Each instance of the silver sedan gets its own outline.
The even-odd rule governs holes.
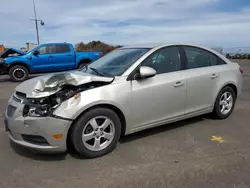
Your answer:
[[[102,156],[114,150],[119,140],[120,136],[200,115],[210,113],[220,119],[227,118],[233,111],[236,99],[241,93],[243,78],[243,70],[237,63],[233,63],[217,52],[204,47],[184,44],[176,45],[140,46],[123,47],[112,52],[92,63],[78,70],[47,75],[31,79],[18,85],[10,99],[8,108],[5,114],[5,123],[10,139],[20,145],[37,150],[57,152],[67,150],[67,145],[71,146],[81,155],[91,158]]]

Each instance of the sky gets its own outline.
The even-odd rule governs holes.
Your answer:
[[[45,22],[45,26],[39,26],[40,38],[41,43],[54,42],[70,42],[74,44],[81,41],[86,42],[94,40],[99,40],[111,44],[127,45],[149,43],[188,43],[212,46],[231,47],[250,47],[250,0],[70,0],[35,0],[38,18]],[[24,47],[26,42],[36,42],[35,24],[28,19],[35,17],[34,16],[32,0],[1,0],[0,9],[0,44],[3,44],[7,47]]]

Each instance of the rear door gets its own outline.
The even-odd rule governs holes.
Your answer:
[[[53,45],[51,49],[51,54],[52,58],[53,66],[54,67],[59,71],[75,69],[75,61],[74,50],[70,48],[70,45],[68,44],[55,44],[57,45]]]
[[[221,74],[221,67],[219,66],[220,62],[219,57],[212,53],[206,50],[199,48],[191,46],[184,46],[182,47],[185,58],[186,71],[184,71],[186,76],[187,91],[186,110],[186,114],[193,113],[201,111],[206,110],[213,107],[214,100],[217,94],[219,81]]]

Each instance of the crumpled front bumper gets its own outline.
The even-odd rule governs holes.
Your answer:
[[[3,75],[8,73],[8,65],[2,62],[0,62],[0,75]]]
[[[10,99],[8,108],[5,113],[5,127],[8,132],[10,139],[17,144],[26,147],[33,149],[37,151],[50,152],[62,152],[67,150],[67,137],[68,131],[72,121],[68,120],[59,119],[54,117],[24,117],[22,116],[24,104]],[[57,134],[61,134],[63,135],[61,139],[56,139],[52,136]]]

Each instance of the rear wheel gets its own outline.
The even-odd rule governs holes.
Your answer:
[[[224,119],[228,117],[232,112],[234,108],[236,97],[236,95],[234,91],[231,87],[226,87],[222,89],[218,95],[216,101],[214,108],[213,114],[214,114],[216,118],[220,119]]]
[[[71,133],[71,141],[76,151],[81,155],[88,158],[93,158],[102,156],[114,150],[117,144],[120,137],[121,131],[121,123],[119,118],[115,112],[109,109],[105,108],[95,108],[90,110],[83,114],[73,126]]]
[[[26,80],[28,77],[28,72],[27,68],[21,65],[18,65],[11,67],[9,71],[9,75],[13,81],[17,82],[21,82]]]

